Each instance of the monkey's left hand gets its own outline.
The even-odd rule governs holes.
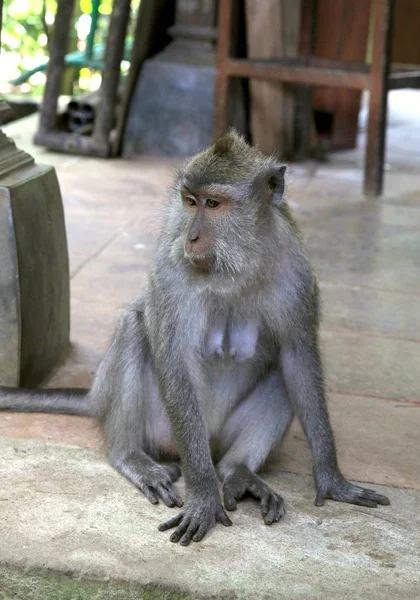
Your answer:
[[[338,472],[332,472],[316,473],[315,477],[316,481],[317,493],[315,504],[317,506],[323,506],[326,499],[331,499],[337,501],[349,503],[367,507],[376,508],[378,504],[383,505],[389,505],[390,501],[386,496],[378,493],[373,490],[361,487],[353,484],[348,481]]]
[[[217,490],[214,494],[196,495],[191,496],[186,502],[183,511],[158,527],[159,531],[164,531],[176,527],[175,532],[170,536],[170,541],[175,542],[180,541],[180,544],[187,546],[192,540],[197,542],[202,540],[209,529],[213,527],[217,522],[221,522],[225,526],[231,526],[232,522],[227,515],[221,503]]]

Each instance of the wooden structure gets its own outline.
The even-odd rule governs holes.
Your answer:
[[[220,0],[217,54],[217,73],[215,108],[214,133],[216,138],[224,132],[228,124],[227,111],[230,78],[237,77],[276,81],[303,86],[328,86],[362,90],[369,90],[369,119],[365,165],[364,190],[367,195],[377,196],[382,193],[385,142],[387,95],[388,90],[409,87],[420,87],[420,71],[408,70],[390,73],[391,35],[394,0],[373,0],[373,37],[371,67],[361,62],[317,59],[310,56],[271,60],[253,59],[239,59],[231,56],[232,38],[232,27],[234,23],[234,6],[238,0]],[[309,38],[313,30],[314,16],[314,0],[302,0],[302,21],[306,23],[303,33]]]
[[[35,143],[51,149],[97,156],[106,157],[111,154],[111,142],[110,135],[115,123],[115,113],[118,89],[120,78],[120,67],[124,52],[125,38],[130,16],[130,10],[131,0],[114,0],[105,50],[103,79],[100,90],[101,101],[96,114],[92,136],[77,135],[61,131],[57,126],[57,107],[63,74],[74,4],[74,0],[60,0],[57,5],[54,34],[48,66],[47,81],[41,111],[39,128],[35,136]]]

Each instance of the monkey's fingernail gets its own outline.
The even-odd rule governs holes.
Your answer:
[[[233,349],[230,349],[229,355],[232,359],[233,358],[236,356],[236,352],[237,352],[235,348],[231,348]]]

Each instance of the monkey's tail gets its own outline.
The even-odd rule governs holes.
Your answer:
[[[58,389],[26,389],[18,388],[0,387],[0,411],[45,413],[64,414],[82,416],[95,416],[93,408],[89,401],[88,394],[89,390],[80,388]]]

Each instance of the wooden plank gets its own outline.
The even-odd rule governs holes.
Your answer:
[[[315,67],[310,64],[303,66],[301,64],[287,65],[282,64],[282,60],[272,61],[233,59],[228,59],[224,65],[224,72],[232,76],[243,77],[248,77],[267,80],[309,85],[322,85],[342,87],[346,87],[363,90],[369,87],[370,77],[368,73],[358,70],[347,70],[340,68]],[[332,65],[334,61],[330,61]]]

